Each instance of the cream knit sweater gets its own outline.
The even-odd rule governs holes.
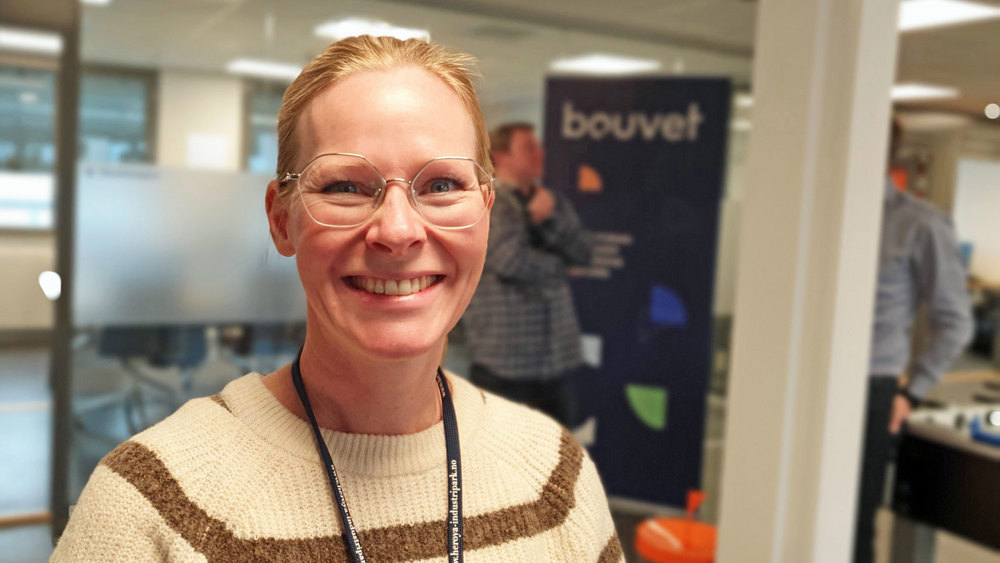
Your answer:
[[[96,467],[51,558],[56,561],[347,561],[340,520],[310,428],[275,399],[255,373],[231,382],[217,396],[192,400],[167,419],[118,446]],[[598,475],[588,455],[565,430],[541,414],[482,391],[457,376],[449,375],[458,419],[462,458],[465,561],[470,562],[625,561]],[[324,432],[367,558],[374,563],[394,561],[443,561],[446,557],[447,484],[442,422],[421,432],[397,437]]]

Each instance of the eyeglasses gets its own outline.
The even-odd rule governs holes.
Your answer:
[[[361,155],[348,153],[330,153],[317,156],[298,173],[285,173],[280,182],[295,181],[302,201],[307,212],[314,221],[325,226],[344,228],[361,225],[370,219],[384,199],[388,183],[401,182],[409,185],[409,200],[414,209],[431,225],[446,229],[464,229],[478,222],[486,212],[493,189],[493,180],[481,165],[471,158],[448,156],[435,158],[427,162],[412,179],[394,178],[386,179],[371,162]]]

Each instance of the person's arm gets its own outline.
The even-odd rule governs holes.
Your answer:
[[[568,265],[577,266],[584,266],[590,263],[592,256],[592,241],[590,235],[585,229],[570,201],[564,197],[553,193],[545,188],[538,189],[549,191],[556,200],[551,214],[535,228],[545,248],[560,255]]]
[[[966,285],[966,274],[954,232],[945,220],[935,218],[917,233],[912,265],[919,301],[927,304],[929,315],[929,340],[912,365],[906,390],[910,396],[920,400],[936,384],[970,341],[973,331],[970,300]]]
[[[565,272],[565,265],[562,258],[557,254],[533,247],[530,243],[524,212],[512,195],[498,193],[491,215],[488,248],[485,269],[494,273],[503,280],[510,280],[532,285],[542,285],[555,279],[561,279]]]

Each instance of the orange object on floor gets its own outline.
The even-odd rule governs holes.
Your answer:
[[[714,526],[693,520],[693,514],[704,498],[702,491],[690,491],[688,495],[687,518],[658,517],[645,520],[636,528],[635,547],[639,555],[652,563],[714,563],[717,531]]]

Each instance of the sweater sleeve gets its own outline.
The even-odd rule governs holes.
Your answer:
[[[80,562],[103,561],[111,562],[160,561],[205,561],[204,557],[196,553],[165,525],[157,512],[135,487],[105,465],[99,465],[91,476],[71,514],[69,521],[51,557],[50,562]]]

